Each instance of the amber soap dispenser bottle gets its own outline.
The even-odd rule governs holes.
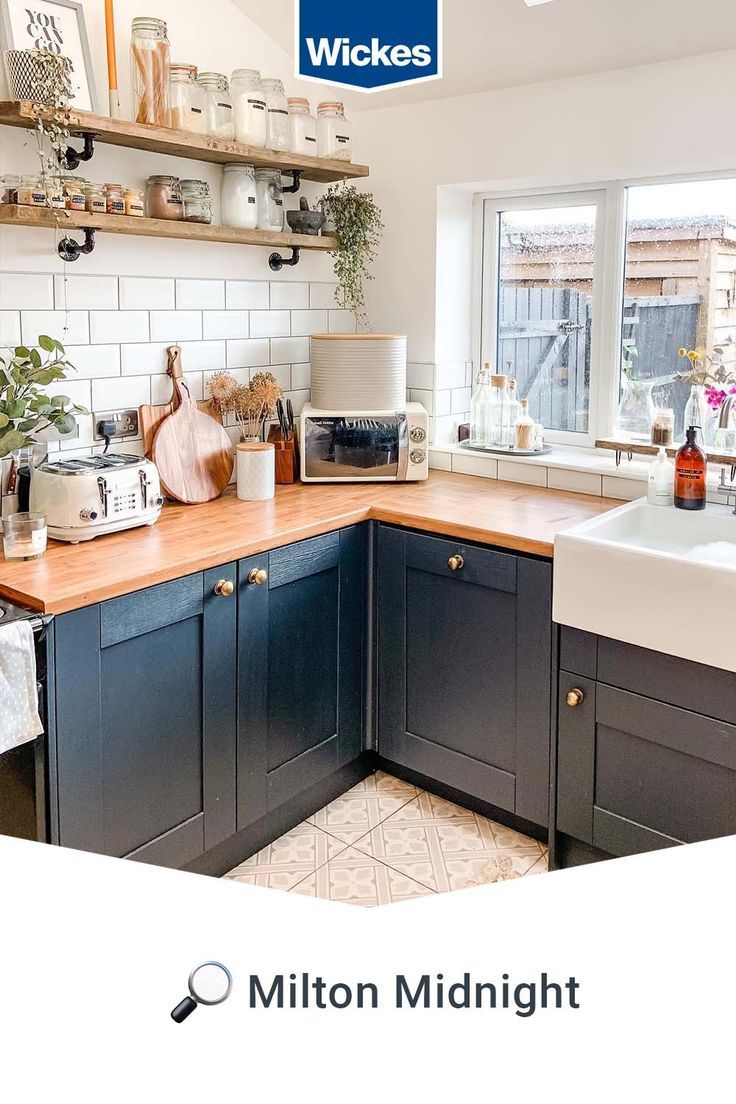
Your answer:
[[[686,440],[677,453],[675,463],[674,504],[676,508],[687,510],[703,510],[706,505],[706,481],[707,457],[696,441],[698,426],[691,426],[687,429]]]

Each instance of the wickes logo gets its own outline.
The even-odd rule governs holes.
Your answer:
[[[295,0],[296,58],[296,75],[301,78],[369,92],[441,77],[441,0],[412,0],[399,4],[394,0],[377,0],[359,10],[353,9],[342,0]]]

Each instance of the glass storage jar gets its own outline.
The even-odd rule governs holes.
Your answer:
[[[125,210],[125,215],[135,217],[143,217],[145,214],[144,192],[140,189],[134,188],[127,188],[124,190]]]
[[[256,228],[258,221],[258,215],[255,170],[252,165],[241,163],[227,163],[224,167],[222,190],[222,209],[221,213],[223,225],[235,228],[250,229]]]
[[[271,78],[263,78],[262,85],[267,107],[267,146],[273,150],[286,151],[289,147],[289,125],[288,104],[282,80]]]
[[[57,178],[46,178],[46,189],[47,205],[55,209],[66,209],[66,196],[63,189],[63,185],[61,180]]]
[[[18,204],[18,192],[21,178],[18,175],[6,174],[0,177],[0,204]]]
[[[197,66],[172,63],[170,74],[170,115],[172,128],[198,134],[206,134],[208,130],[207,103],[207,91],[196,82]]]
[[[125,215],[125,201],[123,188],[121,184],[105,183],[106,212],[109,214],[120,215]]]
[[[283,201],[283,183],[280,171],[269,168],[257,168],[255,172],[257,199],[257,228],[261,230],[276,231],[282,231],[284,222]]]
[[[90,182],[85,184],[85,208],[87,212],[94,213],[106,213],[106,199],[103,185]]]
[[[183,220],[183,210],[180,183],[179,179],[173,176],[163,175],[154,175],[148,178],[146,189],[146,211],[149,218],[172,220]]]
[[[212,202],[209,184],[205,181],[194,179],[181,179],[181,189],[183,208],[183,221],[190,222],[208,224],[212,222]]]
[[[64,177],[62,181],[62,188],[65,199],[65,206],[67,210],[82,211],[86,210],[86,203],[85,186],[87,182],[75,177]]]
[[[317,120],[311,113],[309,100],[298,97],[288,98],[289,124],[289,150],[295,154],[317,156]]]
[[[34,174],[21,176],[19,184],[17,201],[19,205],[26,206],[47,206],[47,200],[46,189],[40,178]]]
[[[135,122],[164,127],[170,126],[169,109],[170,56],[166,22],[154,17],[136,17],[132,23],[131,46],[131,84],[133,104],[133,118]]]
[[[323,102],[317,105],[317,133],[318,155],[329,159],[348,161],[352,161],[352,127],[345,116],[344,103],[336,102]]]
[[[233,103],[235,136],[237,141],[247,145],[263,148],[266,144],[267,136],[267,113],[260,72],[252,69],[238,69],[233,72],[231,80],[231,92]]]
[[[207,98],[207,129],[209,134],[222,139],[231,140],[235,138],[232,99],[230,94],[228,80],[225,75],[213,72],[203,72],[198,75],[197,80],[198,85],[205,90]]]

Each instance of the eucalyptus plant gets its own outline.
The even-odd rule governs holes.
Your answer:
[[[319,201],[327,220],[333,222],[340,241],[340,249],[331,254],[334,259],[334,270],[338,283],[336,298],[339,305],[353,313],[360,328],[369,328],[365,307],[364,281],[374,279],[369,267],[374,260],[384,227],[381,211],[375,201],[372,193],[359,191],[355,185],[342,183],[332,184]]]
[[[43,389],[56,382],[66,379],[69,370],[75,370],[66,356],[63,344],[43,334],[38,339],[38,348],[16,347],[8,358],[0,356],[0,458],[36,443],[36,435],[51,426],[61,434],[71,433],[75,426],[75,414],[88,413],[85,408],[76,404],[66,395],[48,395]]]

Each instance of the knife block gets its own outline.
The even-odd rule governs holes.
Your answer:
[[[268,441],[273,443],[275,451],[275,481],[277,485],[292,484],[299,480],[299,461],[297,443],[294,435],[289,440],[285,439],[279,425],[272,425],[269,430]]]

